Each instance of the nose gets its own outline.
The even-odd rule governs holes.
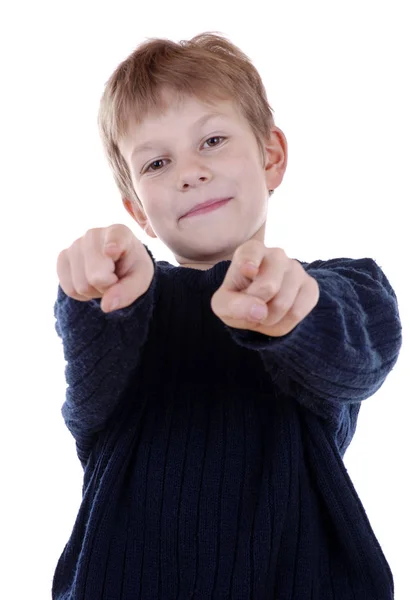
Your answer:
[[[181,160],[177,173],[177,180],[178,188],[182,190],[192,187],[195,187],[204,183],[209,182],[212,178],[212,174],[209,168],[200,160],[190,158],[192,159],[186,159],[182,162]]]

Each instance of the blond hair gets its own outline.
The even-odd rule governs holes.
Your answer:
[[[98,118],[98,126],[105,153],[122,197],[142,205],[134,189],[128,166],[119,149],[119,141],[126,136],[130,122],[139,123],[149,114],[156,114],[165,110],[161,92],[169,89],[180,99],[188,95],[212,104],[218,99],[230,99],[247,119],[256,138],[262,156],[264,156],[263,142],[269,138],[271,129],[274,125],[273,111],[268,102],[265,89],[260,76],[248,57],[237,47],[220,35],[209,33],[202,33],[188,41],[184,40],[178,43],[166,39],[152,38],[138,46],[115,70],[107,82],[100,103]]]

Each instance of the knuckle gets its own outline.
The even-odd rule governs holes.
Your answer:
[[[250,239],[243,245],[246,247],[251,250],[255,250],[254,249],[258,250],[261,248],[265,248],[264,244],[260,241],[255,239]]]
[[[292,306],[289,312],[289,316],[295,321],[299,322],[303,319],[305,315],[304,312],[300,306],[296,305],[295,305],[293,306]]]
[[[80,252],[81,249],[83,245],[85,237],[87,233],[83,236],[78,238],[73,242],[69,248],[68,247],[67,253],[72,256],[74,252]]]
[[[245,318],[249,311],[253,303],[251,298],[240,297],[238,298],[234,298],[228,303],[226,313],[230,315],[235,318]]]
[[[286,253],[283,248],[277,247],[271,249],[271,252],[275,259],[275,260],[282,261],[286,259],[287,257]]]
[[[128,227],[124,224],[116,223],[106,228],[105,232],[104,241],[105,243],[118,242],[125,237],[127,237],[130,231]]]
[[[272,281],[265,281],[258,286],[258,294],[261,294],[263,297],[268,298],[272,298],[278,293],[279,289],[278,284]],[[274,302],[280,303],[283,299],[279,298]]]
[[[61,285],[61,286],[64,291],[66,295],[73,298],[78,296],[80,294],[79,293],[74,287],[74,286],[67,283],[63,285]]]
[[[71,285],[66,282],[62,281],[61,280],[60,285],[62,289],[66,295],[72,298],[77,298],[80,296],[79,295],[76,289]]]
[[[250,261],[251,263],[254,259],[254,255],[259,253],[260,248],[264,246],[260,241],[251,239],[253,240],[249,240],[240,246],[235,250],[234,255],[235,259],[245,262]]]
[[[104,274],[100,272],[97,271],[92,273],[88,276],[88,279],[89,285],[97,289],[101,287],[103,287],[107,285],[107,276]]]
[[[67,259],[67,251],[68,250],[64,249],[58,255],[56,263],[57,269],[57,271],[61,270],[66,263]]]
[[[283,297],[278,297],[273,300],[273,305],[274,309],[281,313],[282,313],[289,312],[287,311],[291,308],[290,305],[289,300]]]
[[[129,227],[121,223],[115,223],[106,228],[110,231],[115,231],[124,232],[129,231]]]
[[[211,299],[211,307],[214,312],[218,310],[219,302],[219,295],[220,297],[219,291],[218,291],[214,293]]]
[[[101,228],[90,228],[85,232],[84,236],[83,236],[77,240],[77,242],[81,242],[86,239],[88,240],[89,239],[99,235],[101,231]]]
[[[314,291],[314,297],[316,298],[316,302],[318,302],[320,295],[320,288],[317,281],[314,277],[310,276],[309,277],[307,283],[310,287],[312,291],[313,293]]]
[[[75,288],[78,294],[85,296],[89,295],[90,291],[90,287],[87,281],[81,281],[76,283]]]
[[[235,259],[236,260],[240,259],[243,253],[243,247],[241,246],[234,251],[232,263]]]

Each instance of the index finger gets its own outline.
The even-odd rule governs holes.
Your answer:
[[[132,231],[126,226],[122,224],[115,224],[105,228],[96,228],[88,230],[82,240],[84,251],[84,268],[87,280],[99,292],[103,294],[112,286],[119,281],[116,263],[123,255],[127,256],[132,245],[132,242],[135,237]]]
[[[123,252],[130,246],[131,240],[135,237],[130,228],[122,224],[114,224],[102,230],[103,235],[101,237],[102,246],[101,250],[104,255],[107,249],[110,253],[111,257],[115,247]]]
[[[233,256],[231,264],[226,274],[223,284],[227,289],[236,291],[246,289],[257,275],[266,252],[266,248],[264,244],[257,240],[249,240],[238,247]]]

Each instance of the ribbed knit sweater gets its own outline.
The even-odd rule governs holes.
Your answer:
[[[156,269],[149,290],[129,307],[105,314],[98,299],[82,303],[67,296],[59,286],[55,306],[56,330],[63,343],[67,389],[62,415],[76,442],[76,452],[84,470],[82,502],[70,537],[59,559],[52,584],[53,600],[393,600],[393,575],[342,460],[352,439],[362,402],[378,390],[397,361],[402,339],[397,297],[380,267],[372,258],[318,260],[311,263],[299,262],[319,282],[320,300],[311,313],[288,334],[276,338],[227,326],[211,311],[211,297],[222,283],[231,261],[222,261],[206,271],[174,266],[165,261],[156,261],[147,247]]]

